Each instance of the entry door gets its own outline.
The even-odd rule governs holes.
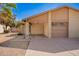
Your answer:
[[[68,23],[66,22],[53,22],[52,25],[52,37],[67,37],[68,35],[67,36],[68,32],[68,25],[67,27]]]

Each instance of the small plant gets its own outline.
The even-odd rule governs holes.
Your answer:
[[[18,33],[17,35],[24,35],[22,33]]]
[[[4,33],[9,33],[9,31],[8,30],[4,30]]]

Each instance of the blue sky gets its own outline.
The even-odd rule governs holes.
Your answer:
[[[38,14],[42,12],[46,12],[45,11],[53,9],[59,7],[64,6],[68,6],[72,7],[76,9],[79,9],[79,3],[68,3],[70,4],[64,3],[33,3],[35,4],[31,3],[18,3],[16,4],[17,8],[12,10],[14,11],[13,12],[16,16],[16,20],[21,20],[30,16],[32,16]]]

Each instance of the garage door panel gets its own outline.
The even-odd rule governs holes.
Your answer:
[[[67,25],[68,23],[65,24],[66,25],[62,25],[58,24],[61,22],[58,23],[58,22],[52,26],[52,37],[67,37],[67,32],[68,26]],[[62,23],[64,24],[64,22]]]
[[[31,29],[31,34],[38,34],[36,35],[40,34],[43,34],[43,29],[44,31],[43,24],[32,24]]]
[[[68,37],[66,35],[62,34],[63,35],[55,34],[56,33],[52,34],[54,36],[51,36],[57,38],[60,37]]]

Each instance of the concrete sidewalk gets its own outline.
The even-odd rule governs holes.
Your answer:
[[[51,39],[46,38],[34,37],[36,38],[32,38],[29,46],[27,51],[26,52],[26,57],[27,55],[30,56],[77,56],[75,55],[79,56],[79,39],[73,39],[61,38],[57,38],[53,39],[55,38]]]

